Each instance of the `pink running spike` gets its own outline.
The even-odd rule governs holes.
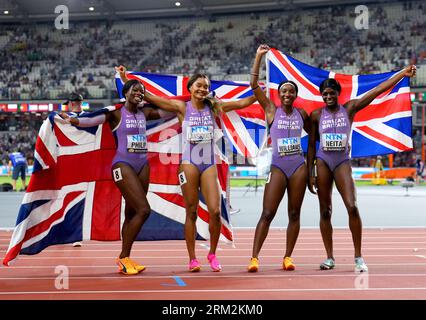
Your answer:
[[[201,268],[201,264],[200,263],[197,259],[194,259],[190,261],[189,267],[189,271],[192,272],[199,272]]]
[[[211,268],[214,272],[219,272],[223,269],[222,268],[215,254],[209,254],[207,257],[208,260],[210,264]]]

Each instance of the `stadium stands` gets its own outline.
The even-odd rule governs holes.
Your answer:
[[[25,155],[29,163],[32,164],[34,157],[34,149],[38,131],[44,119],[47,119],[47,113],[31,113],[6,114],[0,113],[0,165],[7,165],[9,160],[8,155],[10,153],[19,150]]]
[[[214,79],[249,80],[249,70],[257,46],[261,43],[266,43],[283,51],[308,64],[343,73],[378,73],[400,68],[410,63],[420,65],[411,86],[426,86],[426,58],[426,4],[421,1],[385,3],[369,4],[369,30],[357,30],[354,26],[355,14],[353,5],[347,6],[261,13],[158,19],[71,22],[69,30],[56,30],[52,23],[2,24],[0,31],[0,101],[23,100],[65,99],[71,91],[79,91],[87,99],[112,99],[117,97],[113,81],[114,65],[123,64],[131,70],[187,75],[199,71],[207,73]],[[0,112],[0,129],[1,163],[5,162],[11,146],[20,146],[31,159],[37,131],[46,115],[4,115]],[[394,165],[414,166],[415,153],[395,154]],[[370,166],[369,159],[353,159],[354,166]],[[415,148],[419,149],[419,139],[415,137]],[[266,75],[262,71],[261,79]]]
[[[421,2],[406,3],[392,3],[385,5],[369,5],[370,17],[368,30],[357,30],[354,26],[355,15],[353,6],[266,13],[231,15],[219,17],[120,21],[112,22],[99,21],[71,23],[69,30],[56,30],[52,24],[3,25],[0,34],[0,100],[39,99],[62,99],[74,90],[81,90],[87,98],[110,98],[114,91],[112,80],[113,66],[122,63],[134,70],[175,74],[190,74],[196,71],[203,71],[218,79],[247,80],[249,68],[257,45],[264,42],[288,52],[303,62],[338,72],[349,73],[368,73],[383,72],[402,67],[410,62],[426,65],[426,37],[424,33],[426,26],[426,5]],[[419,68],[414,85],[426,85],[426,68]]]

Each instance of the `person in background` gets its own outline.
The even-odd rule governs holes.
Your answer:
[[[84,99],[82,95],[76,92],[72,92],[69,96],[67,101],[64,102],[64,105],[67,105],[68,109],[67,115],[71,116],[79,116],[85,112],[82,109],[82,103]],[[83,246],[81,242],[75,242],[71,245],[74,247],[79,247]]]
[[[20,175],[22,183],[22,189],[21,187],[20,191],[25,191],[26,189],[26,179],[27,161],[23,153],[19,150],[17,151],[9,154],[8,172],[9,176],[12,175],[12,183],[13,191],[17,191],[16,188],[17,184],[17,180]]]
[[[78,116],[85,112],[82,109],[83,96],[78,93],[74,92],[72,93],[71,93],[67,101],[63,102],[65,103],[63,104],[68,106],[68,112],[70,116]]]
[[[425,164],[419,157],[416,162],[416,184],[420,184],[421,180],[422,181],[424,173],[425,173]]]
[[[382,156],[377,156],[377,159],[375,163],[375,178],[377,179],[384,178],[384,167],[382,161]]]

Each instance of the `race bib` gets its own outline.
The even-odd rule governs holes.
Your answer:
[[[121,168],[117,168],[113,170],[113,178],[115,182],[117,182],[123,180],[122,174],[121,172]]]
[[[178,174],[179,180],[179,182],[181,186],[187,183],[187,181],[185,173],[182,170],[182,172]]]
[[[136,134],[134,135],[127,135],[127,151],[131,153],[142,153],[147,152],[147,144],[146,135]]]
[[[322,134],[322,149],[325,151],[343,151],[346,149],[347,141],[347,135],[345,134],[333,133],[326,133]]]
[[[190,126],[189,128],[188,126],[187,139],[192,143],[210,143],[213,138],[213,126]]]
[[[289,138],[283,138],[277,139],[277,142],[278,152],[280,156],[287,156],[291,155],[300,154],[302,153],[301,142],[301,141],[300,137],[291,137]]]

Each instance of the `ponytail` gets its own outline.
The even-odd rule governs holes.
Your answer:
[[[219,110],[217,100],[215,97],[215,92],[213,91],[204,99],[204,103],[208,106],[213,113],[215,117],[219,115]]]

